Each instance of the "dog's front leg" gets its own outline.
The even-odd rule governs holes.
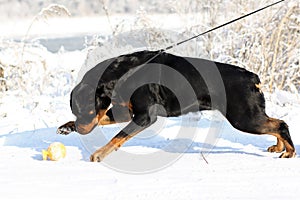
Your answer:
[[[93,162],[99,162],[103,160],[106,156],[112,152],[112,151],[117,150],[127,141],[131,138],[139,133],[152,124],[156,121],[157,117],[149,117],[148,114],[139,114],[134,116],[132,121],[122,130],[113,138],[112,138],[110,142],[101,148],[99,149],[91,155],[90,160]]]

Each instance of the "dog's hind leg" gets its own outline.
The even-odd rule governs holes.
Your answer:
[[[245,121],[241,122],[234,121],[236,122],[232,123],[232,119],[230,120],[232,125],[239,130],[250,133],[257,134],[266,134],[274,136],[277,138],[277,144],[272,146],[268,148],[268,152],[276,152],[278,153],[284,151],[285,148],[286,152],[282,153],[280,157],[281,158],[290,158],[295,157],[296,154],[294,145],[291,138],[289,131],[288,126],[284,121],[277,119],[271,118],[269,117],[264,114],[260,114],[250,119],[249,118]]]
[[[269,152],[282,152],[285,148],[286,152],[282,153],[280,157],[283,158],[290,158],[295,157],[296,153],[289,131],[288,126],[285,122],[281,120],[268,117],[265,112],[265,100],[263,95],[259,88],[259,86],[254,82],[245,86],[251,90],[246,90],[241,87],[234,87],[238,90],[232,90],[230,94],[227,97],[227,108],[226,117],[233,126],[239,130],[250,133],[255,134],[266,134],[274,136],[277,138],[277,144],[270,147],[268,149]]]
[[[135,114],[131,122],[113,138],[112,138],[110,142],[101,148],[99,149],[91,155],[90,160],[93,162],[99,162],[103,160],[107,155],[113,151],[118,149],[119,148],[127,141],[131,138],[139,133],[151,125],[156,121],[157,117],[150,117],[146,111],[145,113],[139,114]]]
[[[277,144],[270,147],[268,149],[269,152],[280,152],[284,150],[285,147],[286,151],[287,152],[282,153],[280,157],[281,158],[290,158],[295,157],[296,153],[295,150],[289,131],[288,126],[284,121],[268,117],[266,121],[260,125],[258,129],[261,133],[266,134],[272,135],[276,137],[277,137]]]

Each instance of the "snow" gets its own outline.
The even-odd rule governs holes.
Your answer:
[[[250,199],[272,199],[277,198],[297,199],[299,195],[298,182],[300,175],[300,163],[298,158],[292,159],[278,159],[279,154],[271,154],[265,151],[266,147],[275,143],[274,138],[267,136],[259,136],[251,135],[234,130],[228,123],[224,122],[224,127],[221,131],[221,135],[212,151],[208,154],[204,154],[205,161],[200,153],[202,148],[203,136],[207,130],[200,127],[207,127],[211,121],[208,117],[213,113],[207,112],[205,117],[200,120],[199,133],[185,153],[178,155],[178,159],[171,164],[149,173],[140,173],[136,175],[115,170],[102,163],[92,163],[88,162],[90,152],[85,146],[87,140],[76,134],[65,136],[55,134],[56,127],[32,130],[14,133],[7,133],[0,136],[1,145],[0,152],[1,199],[20,199],[24,197],[31,199],[136,199]],[[151,137],[146,140],[139,138],[133,139],[124,145],[120,150],[139,154],[143,153],[147,155],[155,150],[160,151],[172,137],[170,131],[180,127],[180,121],[177,117],[166,121],[165,126],[171,125],[174,127],[164,129],[159,133],[159,137]],[[57,162],[51,161],[42,161],[41,151],[54,141],[59,141],[65,144],[67,149],[67,157],[63,160]],[[170,154],[178,154],[176,149],[187,142],[185,138],[176,138],[174,145],[168,149]],[[119,127],[114,124],[107,127],[99,127],[96,131],[104,128],[106,137],[111,137]],[[300,137],[296,135],[296,131],[292,131],[292,138],[299,152]],[[297,130],[297,123],[290,124],[292,130]],[[149,165],[156,159],[142,163]],[[117,157],[118,152],[114,152],[110,157]],[[293,117],[299,120],[299,115]],[[126,162],[132,162],[129,158]]]
[[[243,133],[234,129],[218,112],[208,111],[175,118],[159,118],[157,123],[126,143],[120,150],[112,153],[101,163],[89,163],[89,156],[97,148],[104,144],[118,132],[125,124],[110,125],[96,128],[94,132],[86,136],[81,136],[75,133],[65,136],[55,134],[58,126],[74,118],[69,107],[69,92],[81,76],[78,69],[90,62],[84,60],[89,53],[86,49],[70,52],[62,50],[56,53],[52,53],[44,49],[30,47],[31,52],[39,51],[44,59],[45,69],[35,68],[39,63],[39,58],[33,57],[34,53],[25,55],[33,60],[33,66],[27,75],[34,78],[28,90],[16,89],[6,92],[0,99],[0,199],[158,199],[299,199],[300,162],[299,157],[292,159],[279,159],[279,154],[266,152],[267,148],[275,143],[276,139],[271,136],[260,136]],[[283,119],[289,125],[292,138],[297,151],[300,152],[300,135],[298,134],[300,117],[300,102],[299,95],[277,90],[271,94],[266,94],[267,113],[273,117]],[[60,161],[43,161],[41,152],[54,142],[61,142],[66,146],[67,152],[66,158]],[[14,53],[8,50],[0,51],[1,62],[19,62],[14,60]]]

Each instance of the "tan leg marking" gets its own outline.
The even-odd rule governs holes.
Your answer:
[[[130,134],[129,135],[124,133],[120,136],[118,135],[114,137],[111,141],[104,146],[93,153],[90,158],[90,161],[95,162],[99,162],[103,160],[106,156],[115,150],[116,151],[127,141],[131,138],[137,134],[143,130],[141,130]]]
[[[280,153],[281,152],[285,150],[285,147],[283,142],[277,138],[277,144],[270,147],[269,147],[267,151],[270,152]]]
[[[280,157],[281,158],[292,158],[296,156],[295,148],[285,139],[283,138],[282,137],[278,132],[281,124],[284,123],[282,120],[280,120],[272,118],[268,118],[267,122],[263,125],[262,132],[263,133],[275,136],[277,139],[277,144],[270,147],[268,149],[269,152],[282,152],[284,149],[285,146],[286,152],[282,153]],[[287,129],[289,128],[287,127],[286,127]]]

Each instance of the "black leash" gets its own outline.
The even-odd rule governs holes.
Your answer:
[[[161,53],[173,48],[175,48],[174,47],[189,41],[213,31],[225,26],[226,26],[237,21],[247,17],[251,15],[259,12],[263,10],[273,6],[284,1],[285,0],[281,0],[276,2],[272,4],[271,4],[259,9],[242,16],[238,18],[232,20],[228,22],[213,28],[199,34],[192,37],[179,42],[165,48],[158,51]]]

